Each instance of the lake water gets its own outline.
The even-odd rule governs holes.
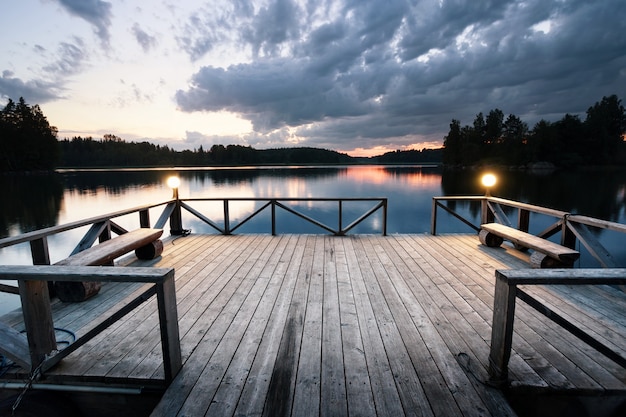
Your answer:
[[[485,191],[478,180],[483,172],[473,171],[447,172],[432,166],[335,166],[330,167],[244,167],[232,168],[75,171],[61,171],[53,175],[0,176],[0,184],[5,195],[0,206],[0,237],[12,236],[25,232],[150,203],[160,202],[171,198],[173,192],[166,186],[166,178],[175,173],[181,178],[180,198],[235,198],[242,197],[275,198],[318,198],[383,197],[388,199],[388,233],[429,233],[433,196],[454,195],[482,195]],[[557,172],[542,175],[513,171],[497,172],[499,181],[491,193],[496,196],[626,224],[626,171]],[[85,228],[52,237],[49,241],[51,261],[55,262],[67,256],[85,232]],[[331,226],[337,225],[337,203],[294,203],[297,209]],[[595,231],[601,241],[618,260],[626,268],[626,235],[607,231]],[[281,214],[278,220],[278,233],[327,233],[289,214]],[[28,244],[0,250],[0,264],[32,264]],[[440,211],[437,233],[472,233],[471,229]],[[346,203],[344,208],[345,226],[371,207],[374,203]],[[219,222],[224,209],[221,203],[193,203],[194,207],[206,216]],[[261,203],[247,202],[231,203],[230,214],[235,219],[241,219],[253,212]],[[183,227],[195,233],[215,233],[213,229],[184,211]],[[262,216],[258,220],[246,225],[237,233],[270,233],[269,221]],[[356,229],[352,233],[381,233],[381,216],[377,214]],[[457,203],[455,208],[477,224],[479,213],[477,204]],[[138,228],[138,214],[117,221],[125,228]],[[550,221],[531,218],[531,231],[540,232]],[[8,308],[14,298],[0,293],[0,314]],[[598,266],[580,247],[582,255],[578,266]],[[158,217],[160,208],[150,212],[153,223]]]

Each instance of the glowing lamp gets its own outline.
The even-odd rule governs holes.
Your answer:
[[[486,187],[486,194],[489,195],[491,187],[492,187],[497,183],[497,178],[494,174],[488,173],[484,175],[483,175],[481,180],[482,184]]]
[[[180,185],[180,179],[176,176],[172,176],[167,179],[167,184],[173,191],[173,198],[177,199],[179,198],[178,193],[178,188]]]
[[[167,179],[167,184],[169,188],[175,189],[179,187],[180,185],[180,179],[176,176],[172,176]]]

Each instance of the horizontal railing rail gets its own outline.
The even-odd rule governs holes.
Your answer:
[[[175,286],[175,273],[173,268],[132,267],[116,268],[104,268],[95,266],[11,266],[1,265],[0,270],[0,280],[18,280],[22,305],[22,311],[27,339],[25,343],[18,331],[4,324],[0,325],[0,351],[19,365],[34,374],[44,372],[89,341],[153,296],[157,296],[158,311],[165,379],[168,384],[182,367],[182,360],[179,336]],[[51,281],[78,282],[119,282],[148,283],[153,285],[62,350],[57,352],[51,307],[46,284]]]
[[[489,361],[489,371],[491,382],[500,385],[506,384],[508,377],[508,365],[511,355],[516,299],[520,299],[539,312],[556,323],[560,326],[622,367],[626,369],[626,358],[563,317],[546,305],[518,287],[524,285],[626,285],[626,269],[618,268],[597,268],[593,269],[538,269],[500,270],[496,271],[491,343]]]
[[[431,235],[437,235],[438,210],[442,209],[475,231],[480,231],[480,225],[485,223],[496,222],[528,232],[530,224],[530,214],[534,213],[553,218],[554,222],[535,235],[539,237],[549,238],[560,232],[560,244],[575,250],[578,241],[587,249],[592,257],[598,261],[602,268],[615,268],[620,266],[611,254],[600,242],[591,230],[602,229],[626,234],[626,225],[567,212],[511,200],[490,196],[445,196],[443,197],[433,197],[431,220]],[[474,223],[445,203],[449,201],[456,202],[463,201],[480,203],[480,224]],[[512,221],[502,207],[507,207],[517,211],[517,219]],[[521,250],[525,248],[515,246]]]
[[[22,243],[34,241],[67,231],[79,228],[85,226],[109,221],[113,224],[112,219],[135,213],[139,213],[141,227],[150,227],[149,213],[149,209],[170,203],[168,201],[154,204],[144,205],[106,214],[67,223],[20,234],[15,236],[0,239],[0,249],[6,247]],[[123,230],[122,226],[117,226],[117,230]]]

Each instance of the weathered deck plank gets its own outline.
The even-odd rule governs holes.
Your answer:
[[[391,236],[255,235],[192,235],[167,241],[162,257],[152,261],[135,261],[135,265],[175,267],[180,340],[184,366],[153,412],[154,416],[210,415],[215,416],[359,416],[366,415],[389,416],[414,415],[433,416],[514,415],[501,392],[486,385],[492,315],[495,269],[527,268],[526,256],[506,248],[484,248],[474,235],[395,235]],[[626,390],[626,372],[569,335],[534,310],[519,302],[509,374],[516,385],[584,390]],[[58,381],[139,384],[163,377],[155,300],[150,300],[47,372],[47,379]],[[528,291],[623,354],[626,331],[625,294],[593,287],[582,293],[578,288],[535,286]],[[93,319],[140,290],[140,284],[106,284],[99,295],[81,304],[53,304],[55,324],[82,334],[94,325]],[[19,316],[12,314],[3,321],[19,330]]]

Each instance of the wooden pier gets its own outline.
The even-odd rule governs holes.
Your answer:
[[[501,248],[482,247],[476,235],[433,235],[423,234],[331,236],[325,235],[192,235],[167,239],[162,256],[150,262],[131,258],[133,266],[175,267],[178,320],[183,367],[170,385],[165,387],[157,302],[151,299],[46,372],[36,385],[110,387],[122,390],[165,390],[151,416],[516,416],[502,389],[490,385],[488,373],[496,270],[528,268],[528,256],[505,245]],[[626,395],[626,370],[597,352],[530,307],[518,303],[508,374],[508,389],[537,393],[550,391],[578,396]],[[531,286],[528,291],[626,357],[626,294],[606,286]],[[95,297],[82,303],[51,305],[55,326],[81,335],[92,329],[100,315],[142,292],[144,284],[109,283]],[[0,384],[16,384],[28,375],[16,368],[3,376]],[[0,319],[19,330],[22,325],[20,314],[10,314]]]

